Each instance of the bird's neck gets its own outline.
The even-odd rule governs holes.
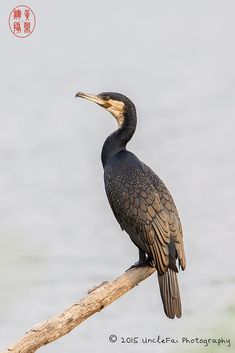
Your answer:
[[[118,153],[121,151],[126,150],[126,146],[132,137],[135,131],[136,127],[137,120],[136,116],[135,107],[132,111],[126,112],[124,114],[124,121],[122,126],[111,134],[107,138],[104,143],[101,156],[103,167]]]

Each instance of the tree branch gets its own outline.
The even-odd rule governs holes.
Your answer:
[[[148,266],[146,267],[135,268],[126,272],[119,277],[109,282],[104,282],[100,285],[89,291],[87,296],[71,306],[62,313],[51,318],[31,328],[24,337],[11,346],[5,351],[2,353],[34,353],[39,348],[65,335],[93,314],[100,311],[105,307],[117,299],[151,275],[156,269]]]

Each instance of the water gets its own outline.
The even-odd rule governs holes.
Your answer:
[[[235,279],[233,260],[235,218],[233,210],[235,191],[234,142],[235,114],[234,23],[235,4],[230,0],[223,4],[219,1],[167,2],[149,0],[148,5],[141,1],[100,1],[94,4],[70,0],[66,3],[32,3],[37,21],[36,31],[27,39],[14,38],[7,27],[7,18],[15,3],[4,1],[1,7],[2,36],[1,71],[0,186],[1,201],[0,208],[1,251],[0,268],[0,347],[4,349],[23,335],[31,326],[60,312],[86,294],[87,290],[105,280],[110,280],[118,276],[137,259],[137,251],[114,219],[104,193],[100,152],[104,138],[116,127],[110,115],[95,105],[73,98],[77,91],[96,93],[107,90],[122,92],[134,100],[138,111],[138,129],[128,148],[158,173],[172,192],[181,216],[184,230],[188,270],[179,275],[184,312],[183,319],[171,321],[164,317],[155,276],[150,278],[106,309],[85,322],[67,336],[43,348],[45,352],[76,351],[115,352],[172,351],[172,345],[147,345],[120,344],[120,337],[195,336],[213,334],[217,337],[230,334],[228,330],[215,330],[220,319],[234,303]],[[119,337],[119,343],[111,344],[108,340],[109,335],[114,333]]]

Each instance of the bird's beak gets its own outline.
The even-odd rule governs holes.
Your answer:
[[[75,96],[76,97],[80,97],[96,103],[107,110],[108,111],[115,117],[118,123],[119,128],[123,125],[124,119],[124,114],[123,116],[124,110],[124,104],[123,102],[111,99],[104,99],[98,95],[94,95],[88,94],[82,92],[78,92]]]
[[[92,102],[96,103],[105,108],[106,108],[110,105],[106,103],[108,102],[107,101],[100,97],[96,95],[88,94],[82,92],[78,92],[75,96],[76,97],[84,98]]]

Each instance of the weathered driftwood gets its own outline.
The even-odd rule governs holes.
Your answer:
[[[141,267],[129,270],[119,277],[109,282],[104,282],[100,285],[89,291],[87,296],[71,306],[62,313],[51,318],[31,328],[29,332],[27,332],[25,336],[14,344],[8,347],[3,353],[34,353],[39,348],[55,340],[68,333],[82,322],[95,313],[100,311],[105,307],[110,304],[131,289],[151,275],[155,270],[155,268],[147,267]]]

